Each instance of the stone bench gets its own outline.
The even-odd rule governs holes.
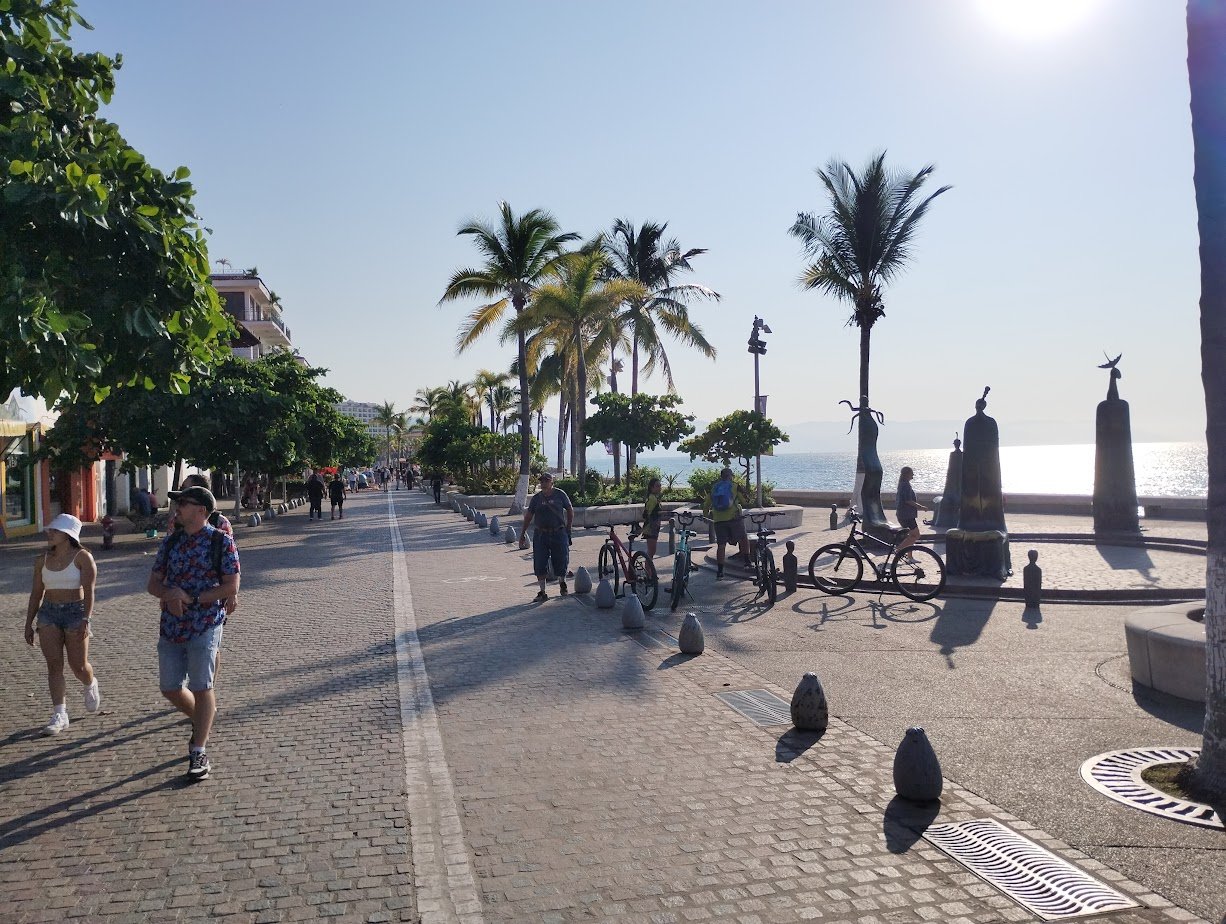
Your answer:
[[[1206,679],[1206,632],[1203,618],[1204,602],[1175,604],[1135,611],[1125,618],[1125,630],[1131,673],[1135,683],[1178,697],[1196,702],[1204,702]]]

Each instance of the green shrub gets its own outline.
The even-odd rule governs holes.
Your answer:
[[[704,503],[709,495],[715,482],[719,480],[721,468],[709,467],[695,468],[688,477],[690,491],[685,492],[687,499],[699,503]],[[763,501],[765,506],[774,506],[773,492],[775,485],[768,481],[763,481]],[[747,485],[745,479],[734,470],[734,479],[735,483],[748,491],[750,498],[754,497],[754,488],[752,484]]]

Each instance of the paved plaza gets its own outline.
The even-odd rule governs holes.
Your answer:
[[[1158,819],[1109,801],[1081,782],[1077,768],[1094,754],[1125,747],[1199,744],[1199,708],[1131,686],[1121,624],[1132,604],[1054,603],[1026,612],[1020,603],[950,597],[919,604],[888,596],[826,597],[806,587],[766,608],[743,582],[696,575],[692,605],[706,629],[707,652],[689,659],[674,648],[682,616],[657,605],[639,638],[621,631],[621,614],[574,595],[534,605],[529,556],[411,491],[352,497],[345,521],[308,522],[303,507],[255,529],[238,527],[244,590],[224,639],[211,780],[185,785],[187,726],[156,692],[156,603],[142,592],[156,542],[132,535],[98,557],[100,574],[92,653],[104,696],[102,715],[85,716],[70,678],[71,728],[55,739],[36,736],[50,714],[41,657],[19,640],[35,541],[0,548],[0,595],[13,616],[0,667],[0,921],[308,920],[466,922],[836,922],[984,924],[1041,920],[940,851],[921,835],[929,825],[994,818],[1109,885],[1139,905],[1097,919],[1122,923],[1226,920],[1226,833]],[[1100,588],[1194,587],[1204,554],[1046,543],[1041,561],[1056,587],[1076,574]],[[832,725],[820,739],[778,725],[756,726],[713,694],[763,689],[787,700],[805,670],[819,674],[831,701]],[[939,808],[917,808],[894,797],[893,753],[908,725],[927,728],[947,779]],[[1064,518],[1009,519],[1018,533],[1083,532]],[[595,531],[576,533],[573,564],[593,566],[601,537]],[[1149,524],[1151,535],[1203,541],[1204,524]],[[797,545],[829,541],[814,510]],[[1012,550],[1019,572],[1027,545]]]

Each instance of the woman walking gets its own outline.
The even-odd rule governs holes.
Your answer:
[[[339,471],[337,471],[328,486],[331,509],[331,514],[330,519],[336,519],[339,511],[339,518],[343,520],[343,505],[346,493],[347,493],[345,483]]]
[[[47,665],[48,683],[54,710],[51,720],[42,730],[43,735],[57,735],[69,726],[64,672],[65,654],[70,669],[84,687],[84,705],[88,713],[97,713],[101,700],[97,679],[88,658],[89,624],[94,604],[97,569],[91,554],[80,547],[81,520],[69,514],[59,514],[46,528],[47,548],[36,560],[25,628],[25,641],[33,647],[36,634]]]

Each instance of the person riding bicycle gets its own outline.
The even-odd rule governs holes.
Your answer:
[[[659,478],[652,478],[649,482],[644,506],[642,534],[646,541],[648,559],[656,559],[656,551],[661,528],[663,510],[661,501],[662,485]]]
[[[566,573],[568,568],[570,532],[573,521],[573,507],[566,493],[555,487],[552,473],[544,472],[539,476],[541,490],[532,497],[525,511],[520,546],[521,550],[526,547],[529,526],[536,520],[537,524],[533,534],[534,572],[540,589],[534,601],[541,602],[549,598],[545,590],[550,561],[559,580],[560,595],[567,595]]]
[[[717,581],[724,577],[725,551],[727,542],[737,542],[743,562],[748,563],[750,559],[749,544],[742,517],[741,497],[748,501],[748,491],[734,481],[732,468],[725,467],[704,503],[704,515],[714,523],[717,545]]]

